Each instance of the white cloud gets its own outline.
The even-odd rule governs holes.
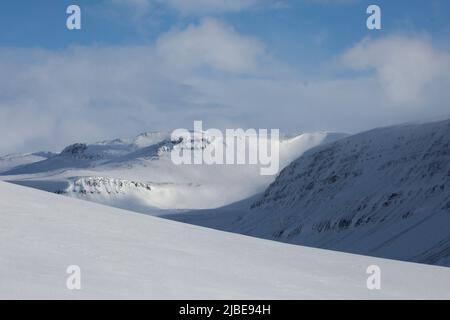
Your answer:
[[[46,149],[58,150],[71,143],[126,136],[149,130],[169,130],[181,127],[190,128],[194,120],[203,120],[206,127],[231,128],[235,127],[280,128],[286,131],[335,130],[351,132],[448,113],[448,101],[450,101],[448,53],[437,50],[426,40],[400,37],[391,37],[358,43],[341,57],[341,67],[352,70],[372,70],[372,73],[344,79],[334,77],[306,82],[280,72],[277,64],[265,59],[266,51],[261,42],[241,35],[228,26],[215,20],[205,20],[198,24],[166,34],[153,46],[123,47],[80,47],[59,51],[0,48],[0,153]]]
[[[435,93],[431,89],[442,81],[450,82],[450,55],[446,52],[442,52],[434,48],[430,42],[425,39],[397,36],[392,36],[379,39],[365,39],[346,52],[341,58],[342,66],[358,71],[373,70],[379,85],[383,90],[388,103],[400,106],[411,106],[421,105],[431,98],[429,93]]]
[[[186,79],[207,69],[226,74],[241,74],[257,68],[259,55],[264,52],[261,42],[241,36],[231,28],[215,20],[207,19],[197,25],[190,26],[183,30],[173,31],[162,37],[155,46],[121,47],[77,47],[61,51],[18,49],[0,49],[0,136],[0,153],[46,149],[58,150],[68,143],[118,136],[127,136],[148,130],[169,129],[189,125],[196,119],[217,117],[217,102],[202,103],[197,90],[187,83]]]
[[[255,39],[242,36],[233,29],[216,20],[208,18],[203,20],[199,25],[190,25],[186,29],[173,31],[161,37],[157,43],[157,50],[159,55],[168,67],[178,70],[182,70],[189,71],[193,69],[205,67],[224,72],[239,73],[244,73],[253,72],[257,69],[259,60],[263,58],[265,54],[264,44]]]

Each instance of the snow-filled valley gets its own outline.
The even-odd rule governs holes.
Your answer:
[[[450,120],[435,123],[402,125],[378,129],[345,138],[332,143],[316,147],[309,151],[285,168],[263,194],[243,202],[217,210],[200,211],[168,216],[172,219],[228,231],[284,242],[374,256],[445,266],[450,266]]]
[[[305,134],[281,140],[281,165],[283,169],[277,177],[260,176],[258,166],[175,166],[170,159],[170,151],[176,146],[183,148],[208,148],[208,140],[186,142],[172,141],[167,133],[147,133],[132,139],[119,139],[88,145],[80,143],[69,146],[60,153],[32,161],[28,154],[24,160],[18,155],[12,157],[23,162],[1,174],[0,179],[16,184],[106,205],[186,223],[285,243],[377,257],[450,267],[450,120],[431,123],[401,125],[377,129],[351,136],[339,134],[319,133]]]
[[[0,300],[150,300],[149,317],[176,319],[253,318],[301,318],[306,313],[299,300],[450,300],[450,0],[415,1],[309,0],[121,0],[40,1],[2,1],[0,45]],[[358,311],[341,308],[332,312],[343,315]]]
[[[407,299],[450,298],[450,269],[373,258],[295,246],[192,226],[78,200],[7,183],[0,182],[0,298],[43,299],[47,298],[70,299],[305,299]],[[382,270],[381,290],[369,291],[366,286],[367,276],[366,271],[369,265],[378,265]],[[81,268],[81,290],[67,290],[66,283],[69,276],[65,270],[73,264]]]

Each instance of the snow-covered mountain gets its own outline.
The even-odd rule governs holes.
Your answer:
[[[15,185],[0,182],[0,299],[253,299],[450,299],[450,269],[386,260],[294,246],[196,227],[56,195]],[[371,264],[381,267],[381,290],[369,291],[366,286],[368,275],[366,271]],[[69,275],[66,271],[73,264],[80,268],[81,290],[68,290],[66,285]]]
[[[38,153],[18,154],[12,154],[0,157],[0,172],[5,172],[17,167],[26,165],[31,164],[37,162],[43,161],[51,157],[55,156],[55,154],[48,152],[36,152]]]
[[[155,208],[164,209],[200,209],[218,207],[249,197],[264,190],[275,178],[260,175],[260,166],[252,165],[227,166],[221,165],[175,165],[171,160],[170,154],[174,148],[191,150],[197,148],[206,149],[212,147],[212,138],[203,133],[203,138],[183,139],[172,139],[169,133],[152,132],[143,134],[131,139],[118,139],[91,144],[78,143],[68,146],[59,154],[4,170],[0,179],[47,191],[146,213],[153,213]],[[342,134],[320,132],[308,133],[282,140],[280,145],[281,167],[286,166],[305,151],[320,144],[341,138]],[[218,142],[225,144],[226,140]]]
[[[48,173],[54,173],[63,170],[72,170],[78,168],[94,168],[125,157],[140,151],[142,156],[152,157],[156,155],[158,144],[171,144],[170,135],[166,133],[153,132],[155,133],[145,133],[140,135],[133,139],[117,139],[90,144],[80,143],[76,143],[66,147],[61,153],[52,155],[41,159],[41,161],[31,161],[22,165],[18,165],[8,170],[2,170],[3,175],[24,175]]]
[[[310,150],[283,170],[279,176],[261,196],[248,203],[249,209],[240,208],[227,212],[228,220],[220,211],[187,215],[176,219],[249,235],[291,243],[375,256],[432,264],[450,266],[450,120],[433,123],[404,125],[378,129],[353,136]]]
[[[46,157],[38,161],[15,167],[3,174],[0,179],[68,196],[208,227],[290,243],[403,260],[450,266],[450,120],[434,123],[405,125],[382,128],[345,138],[341,135],[323,133],[305,134],[283,140],[281,144],[281,167],[286,167],[277,178],[260,176],[258,166],[176,166],[171,162],[170,153],[173,148],[208,148],[211,140],[191,141],[171,140],[168,133],[146,133],[132,139],[119,139],[88,145],[79,143],[67,147],[59,154]],[[162,209],[218,209],[172,215]]]

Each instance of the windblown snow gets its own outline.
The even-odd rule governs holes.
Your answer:
[[[260,176],[260,165],[175,165],[171,160],[170,154],[173,149],[212,148],[211,142],[207,134],[205,139],[189,141],[178,140],[172,141],[169,133],[149,132],[130,139],[118,139],[91,144],[78,143],[68,146],[59,154],[44,158],[31,159],[20,157],[14,158],[17,164],[11,161],[2,168],[2,162],[0,158],[0,179],[51,192],[145,213],[152,212],[155,208],[164,209],[202,209],[220,207],[246,198],[261,192],[274,180],[275,176]],[[333,133],[317,132],[319,133],[307,133],[291,138],[283,138],[280,145],[280,161],[281,169],[307,150],[318,145],[338,139],[345,135]]]
[[[380,257],[446,266],[450,266],[450,120],[432,123],[404,125],[377,129],[336,141],[310,150],[283,170],[279,176],[261,196],[249,202],[246,208],[233,209],[178,216],[174,219],[249,235],[290,243]]]
[[[450,269],[398,262],[300,247],[201,228],[139,214],[10,184],[0,182],[0,298],[40,299],[45,298],[82,299],[256,299],[368,298],[373,299],[425,298],[450,299]],[[366,286],[367,276],[366,271],[369,265],[377,265],[382,269],[381,291],[369,291]],[[71,264],[81,267],[81,290],[70,291],[66,287],[67,277],[66,270]]]

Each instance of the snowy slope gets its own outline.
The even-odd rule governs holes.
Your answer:
[[[145,213],[152,212],[154,208],[169,209],[199,209],[219,207],[251,196],[263,191],[276,177],[260,176],[260,167],[256,165],[218,165],[214,166],[202,165],[187,165],[177,166],[172,163],[170,153],[175,148],[191,149],[196,148],[209,148],[212,142],[207,138],[202,141],[172,141],[167,133],[146,133],[131,139],[118,139],[88,145],[79,143],[66,147],[61,153],[43,161],[17,167],[3,173],[1,179],[47,191]],[[305,151],[322,143],[338,139],[344,135],[323,132],[303,134],[292,138],[282,140],[280,148],[281,158],[281,168],[287,165]]]
[[[263,194],[250,205],[251,209],[241,214],[221,229],[290,243],[403,260],[450,266],[450,120],[435,123],[398,126],[378,129],[343,139],[331,144],[320,146],[309,151],[282,171],[278,178]],[[209,222],[203,219],[204,224],[214,224],[214,218],[209,215]]]
[[[20,166],[27,165],[37,162],[43,161],[55,155],[49,152],[37,152],[39,153],[19,154],[13,154],[0,157],[0,173],[3,172],[8,171],[16,167]]]
[[[61,153],[38,161],[27,163],[5,170],[0,171],[5,175],[17,175],[46,173],[50,172],[54,173],[59,171],[80,168],[94,168],[111,161],[122,158],[139,150],[145,149],[158,144],[164,141],[170,142],[169,133],[144,133],[132,139],[116,139],[108,141],[103,141],[91,144],[80,143],[76,143],[66,147]]]
[[[15,298],[112,299],[118,298],[191,299],[250,299],[371,298],[375,299],[420,298],[450,298],[450,269],[398,262],[299,247],[191,226],[55,195],[40,191],[0,182],[0,298]],[[382,271],[382,291],[369,291],[366,287],[366,270],[369,265],[379,265]],[[66,289],[66,270],[69,265],[81,266],[82,291],[70,291]]]

